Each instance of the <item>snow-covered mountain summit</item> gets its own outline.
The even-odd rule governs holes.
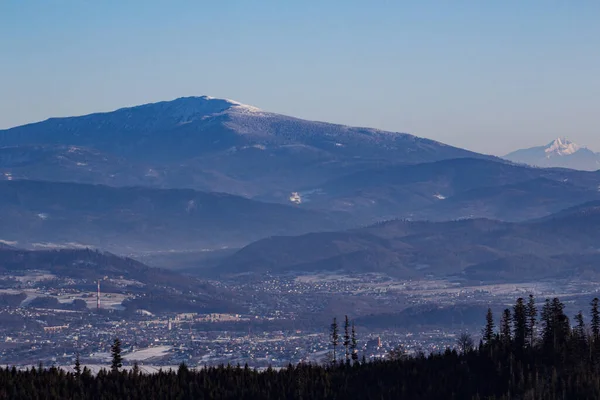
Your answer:
[[[402,162],[427,161],[466,156],[480,156],[465,150],[450,147],[434,141],[399,132],[385,132],[380,130],[305,120],[269,112],[236,101],[205,96],[179,98],[172,100],[118,109],[114,111],[73,117],[57,118],[0,131],[0,146],[47,145],[80,146],[146,161],[154,161],[158,158],[178,162],[190,157],[248,148],[309,147],[318,152],[334,152],[337,159],[341,156],[368,158],[376,157]]]
[[[56,118],[0,131],[0,173],[12,178],[45,179],[51,173],[55,180],[132,185],[153,181],[157,187],[189,187],[202,190],[212,190],[252,196],[275,193],[285,199],[299,188],[317,185],[329,179],[364,168],[392,163],[414,163],[466,157],[492,158],[405,133],[305,120],[267,111],[232,100],[201,96],[183,98],[74,117]],[[75,158],[67,151],[74,146],[89,155]]]
[[[565,138],[558,138],[544,146],[539,146],[515,151],[508,154],[503,158],[511,161],[541,167],[556,167],[595,171],[600,169],[600,153],[596,153],[584,146],[581,146]]]
[[[186,123],[201,119],[229,113],[258,113],[262,111],[259,108],[228,99],[220,99],[209,96],[194,97],[183,97],[170,101],[165,101],[118,109],[114,112],[100,113],[74,118],[83,118],[97,116],[124,118],[130,120],[142,117],[151,117],[150,120],[158,121]]]

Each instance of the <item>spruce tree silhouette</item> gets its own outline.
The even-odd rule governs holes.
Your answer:
[[[116,337],[111,348],[112,361],[111,366],[111,371],[117,373],[122,366],[122,362],[123,360],[121,354],[121,343],[119,339],[117,338]]]

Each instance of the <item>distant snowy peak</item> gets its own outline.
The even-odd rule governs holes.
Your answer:
[[[549,158],[554,155],[562,156],[565,155],[571,155],[575,153],[581,149],[581,147],[565,138],[558,138],[552,142],[546,147],[545,152]]]
[[[600,169],[600,153],[595,153],[584,146],[581,146],[565,138],[559,138],[544,146],[534,147],[515,151],[503,157],[509,161],[541,167],[552,167],[569,168],[573,169],[595,171]]]

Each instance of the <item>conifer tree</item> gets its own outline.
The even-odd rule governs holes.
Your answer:
[[[506,308],[503,312],[500,329],[500,335],[502,342],[506,344],[510,344],[511,340],[511,314],[510,309]]]
[[[483,340],[486,345],[490,345],[492,342],[494,338],[494,330],[495,326],[494,323],[493,314],[491,308],[488,308],[486,316],[486,323],[485,327],[483,331]]]
[[[565,344],[570,334],[569,318],[564,313],[564,305],[557,297],[551,300],[547,299],[542,311],[543,335],[543,344],[546,349],[551,349],[555,351]]]
[[[587,340],[587,336],[585,323],[583,317],[582,311],[581,310],[575,315],[574,319],[576,324],[573,333],[575,337],[579,344],[585,346]]]
[[[344,324],[344,330],[343,343],[345,350],[345,357],[346,363],[350,363],[350,330],[349,332],[350,326],[348,317],[346,314]]]
[[[600,315],[599,304],[599,300],[597,297],[592,300],[591,304],[591,329],[592,337],[593,341],[597,343],[600,337]]]
[[[536,322],[537,316],[537,308],[536,308],[534,296],[530,294],[526,308],[527,320],[527,339],[529,347],[533,347],[535,342],[535,332],[537,321]]]
[[[189,369],[185,363],[186,362],[181,362],[179,365],[177,374],[180,379],[182,379],[186,378],[189,373]],[[239,365],[239,363],[237,367],[238,370],[241,369]]]
[[[121,354],[121,343],[119,339],[115,337],[115,339],[112,346],[111,347],[111,351],[112,359],[111,368],[112,372],[118,372],[119,370],[122,366],[122,362],[123,360]]]
[[[592,359],[592,349],[593,343],[591,339],[588,334],[582,311],[581,310],[574,316],[575,326],[572,331],[572,338],[574,343],[575,351],[574,353],[576,354],[578,358],[577,363],[581,365]]]
[[[339,342],[339,334],[337,320],[334,316],[331,326],[330,331],[331,342],[333,347],[333,361],[334,365],[337,361],[336,354],[337,347]]]
[[[81,368],[79,352],[78,354],[77,352],[74,367],[74,369],[76,376],[80,376],[81,374]]]
[[[558,298],[554,298],[552,302],[552,310],[555,327],[554,332],[554,348],[556,349],[564,344],[567,340],[569,336],[570,332],[570,325],[568,317],[564,314],[564,305]]]
[[[518,298],[516,303],[513,309],[513,336],[514,342],[516,349],[521,350],[524,348],[526,342],[527,330],[527,316],[525,304],[523,298]]]
[[[554,316],[552,312],[552,307],[550,301],[550,299],[546,299],[541,313],[541,320],[543,328],[542,336],[542,340],[544,347],[548,348],[554,346]]]
[[[354,322],[352,322],[351,333],[351,357],[353,361],[358,361],[357,341],[355,327]]]

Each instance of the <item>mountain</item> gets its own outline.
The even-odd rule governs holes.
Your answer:
[[[11,249],[0,249],[0,287],[10,289],[0,292],[0,303],[18,299],[20,304],[45,308],[56,308],[79,309],[95,308],[95,293],[100,279],[103,293],[110,293],[109,298],[122,300],[115,306],[106,304],[104,307],[131,311],[141,308],[154,312],[167,311],[225,312],[240,308],[233,304],[233,294],[192,277],[182,275],[175,272],[149,267],[132,259],[120,257],[110,253],[83,249],[42,250],[34,251]],[[63,294],[72,293],[70,297]]]
[[[0,131],[0,180],[56,181],[83,184],[98,184],[125,189],[122,193],[131,192],[131,187],[140,186],[167,190],[187,188],[199,191],[227,193],[269,203],[282,203],[311,214],[346,213],[349,226],[367,225],[376,221],[398,218],[440,220],[478,217],[516,221],[538,218],[585,201],[599,200],[600,173],[554,169],[533,168],[478,154],[407,134],[303,120],[269,112],[233,101],[202,96],[184,98],[77,117],[57,118]],[[271,228],[261,228],[259,221],[243,233],[234,231],[230,236],[221,235],[220,221],[213,237],[200,232],[194,240],[188,236],[168,245],[180,250],[184,244],[217,246],[246,244],[250,241],[275,234],[293,234],[314,230],[340,228],[324,219],[323,224],[313,224],[314,218],[307,216],[307,222],[281,220],[281,226],[275,229],[276,221],[263,222]],[[156,246],[158,239],[142,232],[134,247],[139,248],[143,236]],[[118,251],[112,239],[98,243]],[[146,228],[134,228],[132,222],[127,229],[139,233]],[[238,208],[236,212],[246,215],[255,211]],[[35,215],[50,213],[38,210],[30,221],[40,220]],[[59,240],[72,240],[75,230]],[[85,234],[77,240],[92,244]],[[128,204],[128,210],[135,210],[136,205]],[[93,190],[88,186],[80,186],[81,190]],[[34,209],[43,209],[42,203]]]
[[[349,231],[313,233],[299,236],[274,237],[260,240],[249,245],[223,260],[218,268],[219,273],[260,272],[309,272],[322,271],[377,272],[408,279],[431,275],[441,277],[458,276],[464,279],[492,281],[516,281],[590,275],[596,277],[600,276],[598,242],[600,238],[600,207],[595,202],[586,206],[558,213],[554,216],[540,220],[512,223],[483,219],[437,222],[395,220]]]
[[[361,170],[326,182],[316,187],[306,187],[297,194],[303,208],[326,209],[347,212],[359,221],[369,223],[375,220],[402,218],[436,220],[445,220],[463,218],[487,218],[518,221],[541,217],[585,201],[600,200],[600,172],[592,172],[561,169],[542,169],[491,160],[471,158],[458,158],[427,163],[392,165]]]
[[[518,150],[507,154],[504,158],[513,162],[531,165],[541,167],[556,167],[590,171],[600,170],[600,153],[596,153],[584,147],[582,147],[564,138],[558,138],[547,145]]]
[[[343,175],[369,167],[394,163],[416,163],[462,157],[492,158],[406,134],[309,121],[268,112],[233,101],[202,96],[184,98],[77,117],[57,118],[0,131],[0,179],[54,180],[124,186],[141,184],[167,188],[190,188],[206,191],[217,191],[265,199],[287,201],[291,193],[304,186],[314,186]]]
[[[148,251],[160,251],[231,246],[240,246],[261,238],[276,235],[332,229],[346,224],[334,214],[326,214],[293,206],[264,203],[228,194],[199,192],[189,189],[163,189],[136,187],[114,187],[86,184],[12,180],[0,182],[0,239],[7,243],[16,242],[19,247],[35,247],[92,246],[126,254]]]

